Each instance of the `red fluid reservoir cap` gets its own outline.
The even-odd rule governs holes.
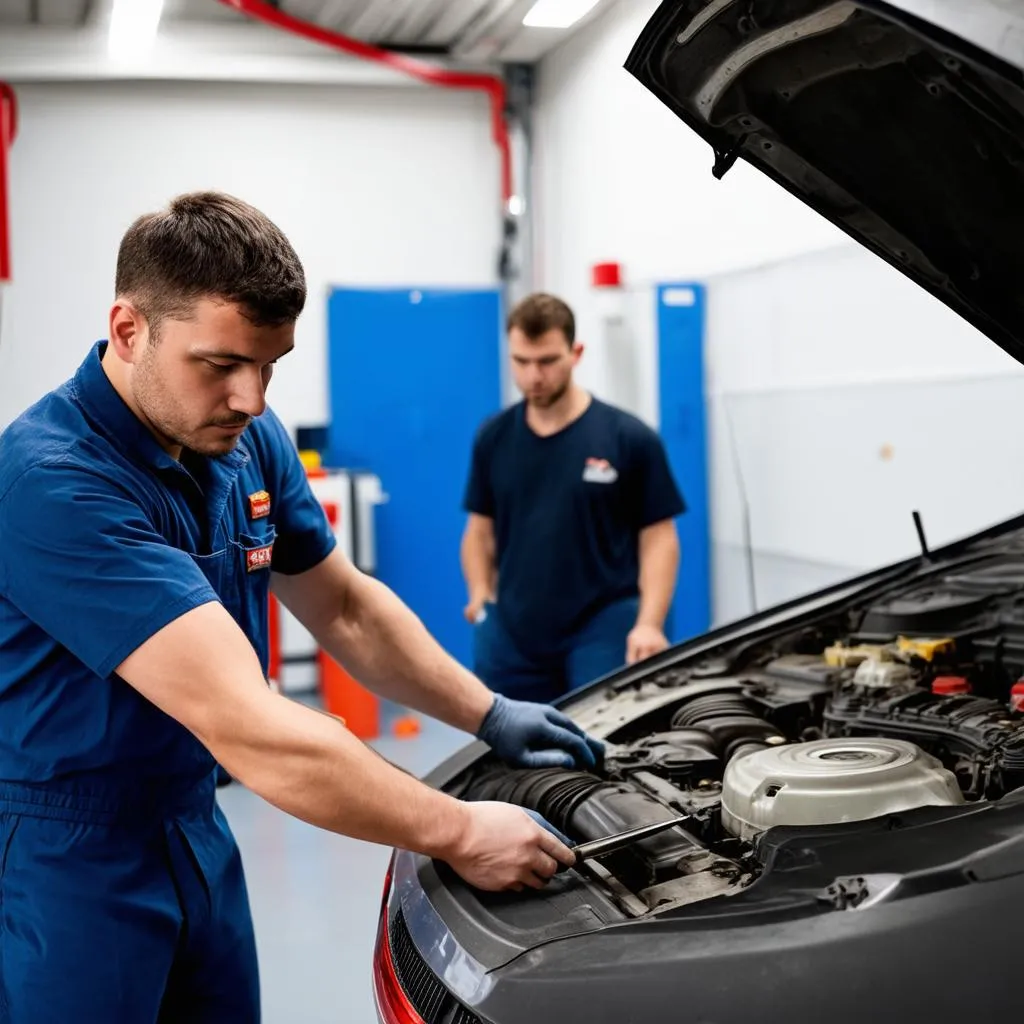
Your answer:
[[[1024,680],[1020,680],[1011,687],[1011,693],[1010,706],[1015,711],[1024,711]]]
[[[932,693],[939,695],[952,695],[972,692],[969,681],[965,677],[947,676],[934,678],[932,685]]]

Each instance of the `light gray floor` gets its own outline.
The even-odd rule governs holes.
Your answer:
[[[219,791],[220,801],[241,848],[247,876],[260,960],[264,1024],[375,1024],[370,970],[382,885],[390,850],[318,830],[283,814],[235,783]],[[426,719],[418,738],[392,739],[385,720],[382,738],[372,744],[384,757],[420,776],[468,741],[468,736]]]

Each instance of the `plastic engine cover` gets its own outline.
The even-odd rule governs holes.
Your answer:
[[[955,777],[939,761],[910,742],[885,738],[831,738],[765,749],[732,759],[725,771],[722,796],[722,824],[732,834],[748,840],[772,826],[821,825],[863,820],[924,806],[947,806],[965,802]]]

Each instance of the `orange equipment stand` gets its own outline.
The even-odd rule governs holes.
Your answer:
[[[380,736],[379,703],[376,696],[359,684],[332,658],[321,649],[318,653],[320,669],[321,689],[325,710],[343,720],[347,729],[360,739],[374,739]]]
[[[352,733],[362,739],[374,739],[380,735],[379,701],[376,696],[356,682],[338,663],[321,649],[317,653],[321,697],[327,712],[341,719]],[[272,593],[269,599],[269,632],[270,636],[268,676],[270,686],[280,692],[281,647],[280,642],[280,605]]]

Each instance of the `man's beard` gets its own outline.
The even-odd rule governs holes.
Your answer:
[[[547,409],[558,403],[565,395],[569,388],[569,382],[567,381],[557,390],[547,395],[537,398],[527,398],[528,404],[541,409]]]
[[[180,408],[176,406],[161,382],[155,365],[153,353],[150,349],[136,368],[132,380],[133,395],[149,426],[169,445],[178,446],[204,456],[215,457],[228,454],[235,448],[241,436],[241,432],[221,436],[218,440],[203,434],[207,426],[248,426],[251,418],[243,414],[237,414],[216,420],[197,429],[188,426]]]
[[[219,441],[201,438],[199,430],[181,439],[178,443],[200,455],[215,457],[227,454],[235,449],[241,437],[243,431],[226,435]],[[247,427],[252,420],[248,417],[243,417],[230,422],[218,421],[209,426],[242,427]]]

